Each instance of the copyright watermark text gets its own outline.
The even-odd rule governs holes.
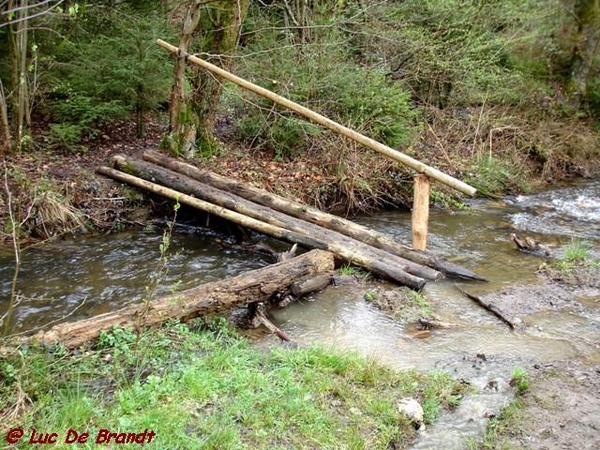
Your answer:
[[[142,432],[116,432],[106,429],[101,429],[96,433],[92,435],[87,432],[79,432],[73,429],[70,429],[63,433],[42,431],[32,428],[26,431],[20,427],[9,430],[5,437],[6,442],[13,445],[20,443],[28,443],[32,445],[73,444],[84,444],[90,442],[107,445],[112,444],[137,444],[142,445],[151,443],[156,434],[153,430],[146,429]]]

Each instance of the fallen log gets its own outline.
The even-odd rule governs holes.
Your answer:
[[[241,181],[235,180],[204,170],[154,151],[147,151],[142,155],[145,160],[159,165],[224,191],[232,193],[246,199],[289,215],[338,232],[372,246],[414,262],[418,264],[430,267],[448,275],[464,279],[486,281],[486,279],[465,268],[424,251],[419,251],[398,243],[384,234],[380,233],[341,217],[326,213],[301,203],[286,199],[278,195],[261,190]]]
[[[320,274],[315,276],[308,279],[297,282],[292,284],[290,288],[290,292],[293,296],[298,297],[304,296],[304,295],[324,289],[331,284],[332,280],[332,274]]]
[[[503,315],[501,311],[500,311],[493,305],[486,302],[478,296],[471,294],[457,287],[460,292],[468,298],[472,300],[481,307],[494,315],[512,329],[515,329],[515,324],[509,319]]]
[[[307,223],[300,224],[290,222],[291,218],[271,210],[260,211],[241,202],[239,198],[234,199],[224,193],[222,198],[217,203],[225,204],[227,208],[220,207],[174,189],[167,188],[132,175],[102,166],[97,172],[113,178],[181,202],[268,235],[310,248],[324,249],[333,253],[339,258],[364,268],[382,277],[418,290],[422,289],[426,282],[423,278],[409,274],[403,261],[378,249],[366,246],[358,241]],[[145,176],[151,179],[159,178],[161,182],[185,188],[181,175],[168,171],[161,171],[151,167]],[[135,173],[144,162],[116,157],[115,160],[123,170]],[[209,186],[195,187],[190,186],[187,190],[195,195],[211,198],[211,202],[218,197],[206,197],[212,195],[222,196]],[[234,208],[243,214],[227,209]],[[245,214],[260,218],[258,220]],[[436,279],[440,273],[435,273]]]
[[[201,285],[191,289],[153,301],[140,304],[72,323],[62,323],[28,338],[47,345],[59,342],[67,348],[78,347],[97,338],[102,330],[106,330],[115,326],[124,327],[146,327],[157,326],[170,319],[176,318],[185,321],[201,316],[219,314],[235,306],[243,306],[256,301],[266,301],[275,294],[286,290],[295,282],[309,276],[334,270],[334,259],[331,253],[319,250],[313,250],[298,257],[244,273],[234,277]]]

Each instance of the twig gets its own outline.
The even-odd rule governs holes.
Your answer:
[[[514,323],[507,318],[499,311],[492,305],[486,303],[480,298],[461,289],[462,288],[456,287],[460,292],[468,298],[472,300],[484,309],[492,313],[493,314],[512,329],[516,329]]]
[[[262,324],[283,341],[287,342],[294,343],[288,335],[276,326],[266,317],[262,311],[257,310],[256,316]]]

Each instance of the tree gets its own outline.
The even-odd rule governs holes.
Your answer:
[[[4,83],[0,80],[0,122],[4,144],[0,146],[0,151],[15,147],[18,151],[26,144],[27,130],[31,125],[31,118],[32,88],[36,74],[31,63],[36,49],[35,45],[29,46],[30,20],[43,16],[60,7],[64,0],[6,0],[0,2],[0,26],[8,29],[9,58],[11,71],[8,95],[4,92]],[[12,99],[12,108],[10,109],[12,121],[8,119],[9,110],[6,100],[8,96]],[[8,122],[14,123],[12,133]]]
[[[174,81],[170,101],[170,123],[164,146],[168,147],[172,153],[193,157],[199,148],[202,153],[213,154],[217,147],[213,134],[216,114],[221,91],[221,83],[210,74],[198,68],[187,68],[185,59],[181,57],[176,60],[174,71]],[[189,52],[199,53],[212,63],[223,67],[227,67],[227,57],[231,55],[237,46],[240,30],[249,5],[249,0],[193,0],[186,4],[179,40],[179,52],[183,55]],[[191,88],[186,90],[186,81],[190,82]],[[191,76],[186,80],[186,73],[189,69]]]
[[[574,16],[577,22],[577,28],[570,66],[570,78],[569,82],[570,102],[572,107],[579,108],[587,93],[588,76],[592,67],[593,63],[600,41],[600,0],[576,0],[574,7]]]

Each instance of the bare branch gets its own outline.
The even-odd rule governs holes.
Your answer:
[[[9,15],[17,11],[21,11],[44,5],[52,1],[56,1],[56,4],[48,6],[45,10],[29,15],[22,16],[18,18],[4,22],[0,23],[0,28],[10,25],[29,20],[38,17],[42,16],[50,12],[56,8],[65,1],[63,0],[45,0],[41,2],[33,5],[29,5],[24,7],[14,8],[9,11],[3,12],[0,14],[9,17]]]

